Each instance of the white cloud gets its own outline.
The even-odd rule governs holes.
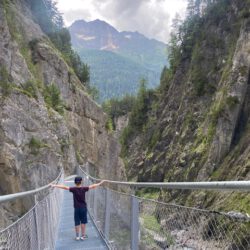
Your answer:
[[[89,21],[96,19],[104,20],[112,25],[120,31],[137,31],[145,35],[150,38],[154,38],[166,42],[169,37],[169,33],[171,22],[177,12],[183,15],[186,5],[186,0],[70,0],[55,0],[59,3],[57,5],[59,10],[63,15],[66,25],[69,26],[74,20],[82,19]]]

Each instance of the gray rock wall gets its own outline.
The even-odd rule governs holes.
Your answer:
[[[5,1],[0,3],[0,66],[8,72],[10,84],[10,91],[7,95],[3,95],[3,85],[1,85],[0,104],[0,195],[23,191],[44,185],[56,178],[60,169],[64,168],[67,174],[74,174],[77,165],[89,161],[97,167],[100,176],[104,178],[114,178],[118,179],[123,177],[123,165],[119,158],[120,146],[105,129],[106,116],[101,109],[87,94],[78,79],[66,63],[61,55],[53,46],[49,40],[34,21],[28,7],[24,1],[13,1],[6,6]],[[53,83],[59,88],[65,108],[63,116],[45,104],[43,93],[45,86]],[[5,204],[1,211],[0,228],[17,218],[13,215],[21,214],[31,205],[30,201],[21,200],[13,206]],[[33,82],[36,87],[37,97],[35,98],[26,93],[22,87],[28,81]],[[28,44],[38,38],[35,50],[31,50]],[[36,58],[35,63],[31,60],[35,53]],[[19,32],[13,34],[13,29]]]

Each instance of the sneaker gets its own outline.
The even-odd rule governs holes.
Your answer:
[[[83,237],[82,235],[80,239],[83,240],[88,239],[88,236],[87,235],[83,235]]]
[[[75,240],[78,241],[80,240],[80,237],[76,237]],[[81,238],[82,238],[82,237],[81,236]]]

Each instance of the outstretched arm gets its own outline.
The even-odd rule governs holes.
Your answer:
[[[65,190],[69,190],[69,187],[64,185],[58,184],[51,184],[52,187],[55,187],[60,188]]]
[[[94,184],[89,186],[89,189],[94,189],[98,187],[104,183],[106,181],[104,180],[103,179],[100,183]]]

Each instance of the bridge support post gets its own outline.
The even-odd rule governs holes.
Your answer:
[[[93,205],[93,211],[95,220],[98,221],[97,214],[97,205],[98,199],[97,194],[98,196],[98,191],[99,190],[95,189],[93,191],[94,198]]]
[[[105,206],[105,216],[104,233],[105,237],[108,242],[109,240],[110,224],[110,206],[111,208],[110,203],[110,193],[109,189],[106,189]]]
[[[134,250],[138,250],[139,248],[139,202],[137,198],[138,197],[132,196],[131,199],[131,235],[131,249]]]
[[[78,176],[81,175],[79,176],[83,175],[80,173],[80,169],[78,164],[76,167],[76,175]]]
[[[35,210],[34,208],[35,216],[36,229],[37,237],[37,250],[40,250],[41,245],[39,244],[41,244],[40,239],[40,227],[38,219],[38,213],[37,208],[38,210],[36,203],[37,205],[38,200],[37,195],[34,196],[35,200]]]

